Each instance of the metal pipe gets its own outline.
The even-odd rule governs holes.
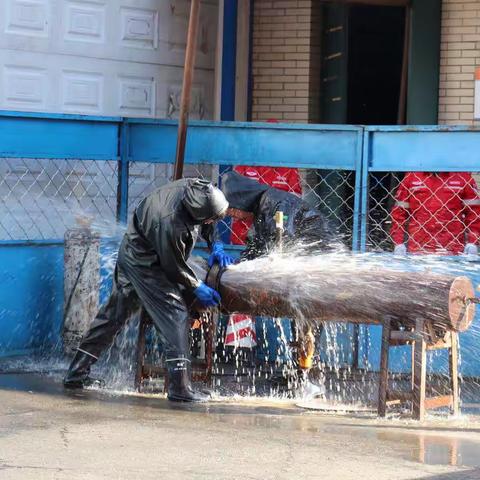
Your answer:
[[[420,318],[436,332],[456,331],[461,332],[468,329],[475,315],[475,304],[470,300],[475,297],[471,281],[467,278],[421,272],[402,272],[384,269],[371,269],[359,267],[353,271],[349,269],[323,270],[314,265],[306,272],[302,271],[286,274],[284,279],[279,276],[275,282],[269,282],[258,272],[248,274],[245,269],[230,268],[221,273],[216,266],[207,274],[205,268],[195,265],[198,275],[206,275],[206,282],[212,287],[217,289],[222,297],[222,310],[226,313],[237,312],[257,316],[287,317],[308,325],[326,321],[373,324],[383,324],[388,319],[395,328],[414,328]],[[306,278],[313,288],[306,292],[301,288]]]
[[[176,155],[173,179],[177,180],[183,177],[184,160],[187,132],[187,125],[189,113],[192,83],[195,63],[195,58],[197,46],[197,36],[199,22],[200,4],[200,0],[191,0],[191,6],[187,40],[182,92],[181,103],[179,115],[179,121],[177,142]]]
[[[275,213],[276,237],[276,244],[277,250],[281,253],[283,249],[283,243],[284,221],[284,214],[282,211],[278,211]]]

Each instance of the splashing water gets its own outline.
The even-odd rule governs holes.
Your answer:
[[[429,296],[418,296],[418,289],[431,286],[424,279],[425,275],[437,274],[452,278],[459,275],[465,275],[478,283],[476,264],[465,257],[445,257],[419,256],[397,259],[390,255],[372,254],[359,255],[331,254],[312,256],[301,256],[297,253],[282,255],[275,254],[231,267],[222,278],[222,284],[233,291],[257,313],[265,313],[255,302],[263,303],[270,308],[293,313],[297,321],[317,325],[311,318],[332,321],[326,323],[320,342],[320,356],[318,360],[322,370],[327,372],[327,388],[337,402],[350,398],[375,399],[377,388],[375,375],[370,371],[378,369],[380,338],[379,327],[354,327],[346,324],[336,324],[331,320],[346,320],[340,316],[335,319],[331,312],[313,311],[307,305],[325,303],[336,287],[335,282],[337,278],[349,289],[355,292],[353,310],[360,318],[368,318],[371,312],[389,315],[388,309],[380,312],[378,303],[394,300],[401,306],[413,305],[417,312],[435,308],[434,317],[447,314],[438,308]],[[448,359],[445,350],[429,353],[429,372],[435,373],[433,389],[439,393],[445,385],[448,368]],[[400,347],[393,353],[391,369],[397,372],[396,385],[407,384],[404,374],[410,370],[410,347]],[[463,353],[463,367],[465,367],[465,352],[471,353],[473,344],[479,337],[478,322],[474,322],[471,329],[462,335]],[[385,277],[379,276],[382,272],[403,273],[410,277],[407,291],[401,282],[390,286],[390,290],[385,288]],[[356,334],[355,328],[360,330],[360,340],[357,352],[352,351],[351,345]],[[323,283],[332,286],[325,291],[319,288]],[[469,364],[476,362],[476,354],[469,357]],[[472,388],[476,392],[468,395],[478,397],[478,388]],[[346,291],[346,298],[338,298],[344,302],[352,292]],[[476,387],[477,383],[474,379],[469,384]],[[337,304],[337,313],[348,311],[339,309]],[[381,301],[376,303],[375,294]]]
[[[232,266],[230,274],[235,275],[235,285],[231,285],[239,290],[251,288],[253,278],[267,288],[284,296],[298,322],[312,322],[304,307],[305,303],[317,301],[329,295],[328,291],[320,291],[314,277],[318,272],[331,281],[340,273],[349,280],[348,287],[360,297],[367,284],[374,287],[381,295],[384,285],[382,279],[374,279],[379,271],[429,273],[452,276],[465,275],[479,283],[477,264],[462,257],[416,256],[398,259],[386,254],[351,255],[343,253],[316,255],[304,255],[300,249],[283,255],[274,252],[270,256]],[[311,378],[326,385],[328,398],[335,402],[370,402],[376,396],[376,376],[372,371],[378,368],[379,344],[379,327],[356,327],[346,323],[326,322],[322,332],[317,331],[317,352]],[[214,386],[221,395],[265,395],[280,398],[289,397],[297,385],[296,370],[290,349],[285,324],[277,320],[277,358],[273,362],[268,358],[259,359],[254,352],[224,347],[221,333],[216,336],[214,375]],[[107,387],[115,391],[133,391],[138,319],[132,319],[116,338],[114,343],[95,368],[100,375],[107,380]],[[109,291],[119,243],[124,228],[113,222],[104,222],[94,219],[90,227],[101,235],[100,266],[102,279],[100,301],[105,301]],[[44,352],[41,359],[23,359],[2,365],[2,370],[37,370],[61,378],[68,362],[59,355],[60,346],[56,345],[51,351]],[[479,352],[480,329],[476,320],[469,331],[461,336],[462,369],[471,379],[478,369],[475,365]],[[445,352],[433,352],[429,358],[429,370],[438,373],[438,381],[434,388],[439,391],[443,388],[448,367]],[[410,358],[407,348],[402,348],[392,356],[398,375],[396,382],[403,386],[406,381],[402,374],[408,371]],[[161,363],[162,349],[153,330],[149,335],[149,363]],[[478,401],[480,386],[474,378],[463,390],[465,401],[472,403]],[[406,302],[414,300],[412,292],[402,292],[400,286],[394,293]],[[417,308],[429,307],[430,303],[423,299],[415,304]],[[371,306],[363,302],[355,308],[364,308],[367,315]],[[355,351],[351,345],[359,338]],[[228,286],[228,274],[223,277]],[[359,279],[358,272],[367,276]]]
[[[296,256],[290,255],[273,255],[237,265],[228,269],[222,276],[222,283],[225,287],[224,293],[228,297],[223,301],[227,309],[259,314],[279,314],[295,318],[297,322],[318,324],[319,321],[336,321],[358,323],[381,323],[387,318],[404,322],[413,322],[420,315],[437,325],[449,325],[448,310],[448,293],[454,277],[443,264],[434,274],[421,265],[421,259],[417,260],[415,269],[410,268],[410,263],[393,263],[390,258],[371,255],[354,256],[333,254]],[[428,259],[427,266],[433,263]]]

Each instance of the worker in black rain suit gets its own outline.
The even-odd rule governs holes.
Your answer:
[[[189,314],[184,295],[191,293],[206,307],[217,306],[220,301],[219,293],[202,282],[187,263],[201,228],[208,227],[225,215],[228,205],[223,193],[208,182],[198,179],[183,179],[168,184],[156,190],[145,198],[137,207],[121,243],[114,275],[114,283],[109,301],[101,308],[77,351],[64,380],[65,388],[81,388],[93,382],[89,377],[90,367],[112,343],[115,336],[131,316],[141,308],[145,309],[159,333],[165,350],[168,373],[168,399],[176,401],[206,401],[208,396],[193,389],[190,382],[190,369],[188,333],[189,325]],[[228,265],[232,261],[218,246],[210,260]]]
[[[242,253],[241,258],[250,260],[269,253],[275,249],[276,243],[276,228],[275,213],[281,211],[284,215],[283,251],[302,245],[296,252],[302,254],[340,250],[345,249],[338,241],[339,236],[336,230],[320,211],[312,208],[301,198],[291,193],[263,184],[232,171],[223,176],[221,188],[229,204],[227,215],[240,220],[245,220],[253,216],[253,226],[247,237],[246,249]],[[309,372],[312,366],[315,345],[314,334],[307,325],[297,335],[299,348],[297,358],[298,373],[301,381],[300,391],[307,396],[324,395],[325,390],[323,385],[315,385],[309,379]],[[319,325],[316,336],[320,337],[323,327]]]
[[[338,235],[335,229],[320,211],[312,208],[301,198],[294,194],[277,189],[248,178],[235,172],[228,172],[223,176],[221,188],[229,204],[228,216],[242,220],[253,216],[253,227],[248,236],[246,249],[242,254],[242,258],[252,259],[268,253],[275,248],[276,236],[275,213],[280,210],[284,215],[284,248],[286,249],[303,243],[303,253],[311,253],[317,251],[330,251],[341,248],[338,242]]]

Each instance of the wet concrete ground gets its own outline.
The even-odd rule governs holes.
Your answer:
[[[480,417],[468,414],[456,419],[442,416],[431,418],[422,424],[408,420],[395,418],[380,420],[372,416],[337,415],[299,409],[292,402],[267,400],[217,401],[204,405],[172,404],[160,396],[114,395],[108,392],[88,391],[77,393],[65,393],[57,380],[32,374],[0,374],[0,479],[38,480],[49,479],[228,479],[376,479],[480,479]]]

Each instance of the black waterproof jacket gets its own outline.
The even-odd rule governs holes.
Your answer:
[[[199,284],[199,280],[187,262],[194,246],[202,224],[206,220],[218,217],[224,213],[229,206],[221,192],[206,181],[198,179],[182,179],[163,186],[148,195],[136,208],[122,243],[120,259],[124,267],[132,267],[149,268],[153,273],[162,272],[172,284],[177,284],[189,289],[195,289]]]
[[[153,322],[162,340],[167,358],[189,358],[188,332],[190,323],[187,299],[193,299],[193,291],[201,282],[187,263],[203,221],[217,217],[226,211],[228,204],[222,192],[207,182],[197,179],[184,179],[166,185],[149,194],[136,208],[119,250],[112,291],[108,302],[101,308],[82,342],[81,350],[96,359],[112,342],[116,334],[128,320],[141,308]]]
[[[312,208],[302,199],[291,193],[279,190],[241,175],[236,172],[229,172],[222,177],[222,190],[231,208],[235,208],[254,214],[254,229],[250,232],[244,257],[253,258],[266,253],[274,248],[276,234],[275,213],[281,210],[284,214],[284,228],[285,244],[287,248],[300,240],[307,245],[306,251],[324,251],[333,249],[337,239],[335,228],[328,221],[321,212]]]

